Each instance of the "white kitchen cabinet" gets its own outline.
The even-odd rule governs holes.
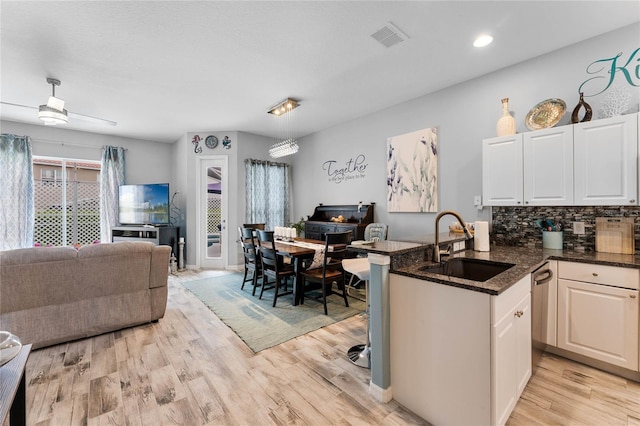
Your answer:
[[[573,192],[574,187],[573,174],[573,126],[562,126],[560,127],[540,130],[523,134],[524,187],[523,194],[524,206],[572,205],[574,201]]]
[[[489,206],[521,206],[523,198],[523,165],[522,134],[500,137],[483,140],[482,168],[483,204]]]
[[[483,204],[500,206],[543,205],[571,205],[573,201],[573,133],[571,125],[549,129],[483,140]]]
[[[638,172],[638,138],[640,124],[638,113],[502,137],[483,140],[482,178],[483,182],[483,204],[489,206],[630,205],[637,205],[640,174]]]
[[[531,374],[531,347],[530,276],[527,276],[498,296],[390,273],[390,373],[394,399],[432,424],[505,424]]]
[[[638,203],[638,156],[638,114],[625,115],[575,124],[574,129],[574,191],[575,205],[634,205]]]
[[[531,311],[530,278],[527,276],[498,298],[505,296],[508,303],[503,305],[511,307],[504,310],[497,315],[494,308],[494,322],[492,326],[492,354],[491,358],[492,368],[492,414],[493,424],[505,424],[532,374],[531,351]],[[513,305],[513,300],[520,300]],[[506,292],[513,291],[511,295]]]
[[[636,269],[566,262],[559,262],[558,299],[558,347],[582,355],[635,371],[639,370],[638,346],[639,342],[639,303],[638,299],[639,273]]]

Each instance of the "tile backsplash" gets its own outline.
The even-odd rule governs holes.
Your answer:
[[[634,231],[636,230],[640,222],[640,206],[576,206],[562,207],[492,207],[492,227],[491,236],[492,244],[528,247],[535,248],[542,248],[542,233],[540,228],[536,226],[536,219],[548,219],[555,223],[561,223],[564,230],[563,249],[584,252],[590,252],[595,251],[595,226],[597,217],[633,217],[635,222]],[[572,221],[584,222],[585,228],[585,235],[574,235]],[[639,232],[634,232],[636,254],[640,254],[640,247]]]

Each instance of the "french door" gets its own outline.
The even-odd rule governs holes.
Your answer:
[[[198,208],[197,221],[198,225],[197,244],[197,254],[199,261],[199,266],[203,268],[226,269],[228,262],[228,256],[229,236],[227,223],[228,207],[228,193],[227,189],[228,175],[228,156],[204,156],[198,158]]]

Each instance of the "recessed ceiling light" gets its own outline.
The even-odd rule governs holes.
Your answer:
[[[493,41],[493,37],[489,35],[485,34],[483,34],[476,38],[473,44],[474,47],[483,47],[488,45]]]

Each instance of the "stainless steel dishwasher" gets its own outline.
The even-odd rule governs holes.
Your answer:
[[[555,346],[555,318],[557,284],[556,261],[548,261],[531,273],[532,285],[532,374],[536,373],[538,363],[548,343]]]

